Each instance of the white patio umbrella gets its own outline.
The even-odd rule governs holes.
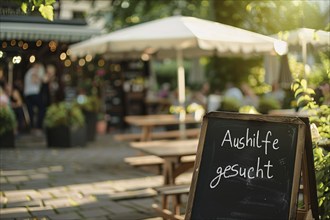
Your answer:
[[[302,58],[304,66],[307,62],[307,45],[312,45],[314,48],[319,49],[327,47],[330,49],[330,32],[329,32],[307,28],[300,28],[295,30],[287,31],[282,31],[278,33],[275,37],[288,43],[289,47],[296,47],[301,48]]]
[[[77,56],[84,56],[88,54],[107,54],[109,58],[119,58],[140,57],[144,54],[151,55],[152,58],[177,58],[177,64],[179,100],[180,105],[184,105],[185,99],[185,81],[183,63],[183,57],[187,58],[216,55],[221,56],[227,56],[234,55],[247,56],[259,54],[276,54],[277,49],[286,50],[287,46],[285,42],[266,36],[245,30],[211,21],[199,19],[194,17],[177,16],[173,16],[140,24],[87,40],[70,46],[71,53]]]

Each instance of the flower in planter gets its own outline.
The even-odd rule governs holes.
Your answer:
[[[195,120],[200,120],[203,115],[205,114],[205,110],[203,106],[196,103],[192,103],[188,105],[186,109],[187,113],[190,113],[194,115]]]
[[[181,106],[177,105],[171,105],[169,108],[169,112],[172,114],[180,114],[180,113],[185,111],[185,108]]]

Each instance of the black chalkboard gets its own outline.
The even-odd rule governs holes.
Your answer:
[[[186,219],[198,219],[202,220],[215,219],[263,219],[292,219],[295,215],[302,156],[304,141],[305,124],[298,118],[294,117],[272,116],[217,112],[213,112],[204,116],[192,184],[187,208]]]

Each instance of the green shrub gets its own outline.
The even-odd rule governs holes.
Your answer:
[[[99,112],[100,110],[101,103],[99,98],[96,96],[78,96],[77,100],[77,104],[82,110],[90,112]]]
[[[69,103],[62,102],[60,103],[52,104],[52,105],[48,107],[45,117],[44,122],[46,127],[50,128],[63,125],[65,126],[76,127],[83,127],[84,125],[85,120],[82,111],[78,106],[69,104]]]
[[[316,127],[316,131],[312,132],[313,151],[314,157],[314,161],[316,180],[318,203],[319,209],[320,219],[330,219],[330,154],[328,150],[330,143],[330,106],[326,105],[319,105],[314,101],[313,96],[315,94],[314,90],[308,87],[305,79],[300,80],[296,79],[292,84],[291,88],[295,92],[295,96],[297,101],[297,106],[302,107],[302,110],[306,110],[308,111],[310,123]],[[330,80],[330,72],[327,79]]]
[[[238,112],[240,107],[240,103],[238,99],[226,97],[222,100],[221,105],[219,110],[224,111],[234,112]]]
[[[267,97],[269,98],[261,98],[259,102],[258,111],[263,114],[267,114],[270,110],[274,110],[282,108],[281,107],[281,105],[278,100],[277,100],[273,98]]]
[[[239,113],[254,114],[260,114],[256,109],[254,106],[246,105],[239,108]]]
[[[0,135],[4,134],[4,133],[9,131],[13,131],[16,126],[16,120],[15,115],[11,108],[8,106],[0,106]]]

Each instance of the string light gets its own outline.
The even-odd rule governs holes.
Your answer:
[[[24,43],[22,48],[25,50],[28,49],[29,45],[28,47],[28,43]]]
[[[102,59],[101,58],[98,62],[98,66],[101,67],[103,67],[105,63],[106,62]]]
[[[71,50],[69,48],[66,53],[69,57],[71,54]]]
[[[16,40],[12,39],[14,40],[11,40],[11,46],[15,46],[16,44]]]
[[[0,51],[0,57],[1,59],[4,55],[3,51]]]
[[[42,41],[41,40],[37,40],[36,42],[36,46],[39,47],[42,45]]]
[[[145,54],[142,54],[141,58],[143,61],[147,61],[151,58],[150,57],[148,54],[144,53]]]
[[[24,43],[23,41],[19,41],[18,44],[19,47],[22,47]]]
[[[67,57],[66,53],[62,52],[60,55],[60,60],[62,60],[62,61],[66,59]]]
[[[121,66],[118,64],[117,63],[114,67],[115,72],[120,72],[121,70]]]
[[[21,56],[14,56],[12,59],[13,64],[19,64],[20,63],[22,59]]]
[[[7,42],[2,42],[2,48],[6,48],[7,46]]]
[[[92,60],[92,55],[88,54],[87,54],[85,58],[86,61],[89,62]]]
[[[72,63],[71,62],[68,58],[67,61],[66,59],[64,63],[65,67],[70,67]]]
[[[54,41],[50,41],[48,45],[50,49],[51,52],[55,52],[57,47],[57,43]]]
[[[82,58],[78,60],[80,61],[78,62],[79,66],[84,66],[86,62],[85,63],[85,59]]]
[[[31,55],[29,59],[30,64],[31,63],[34,63],[36,59],[37,58],[33,55]]]

